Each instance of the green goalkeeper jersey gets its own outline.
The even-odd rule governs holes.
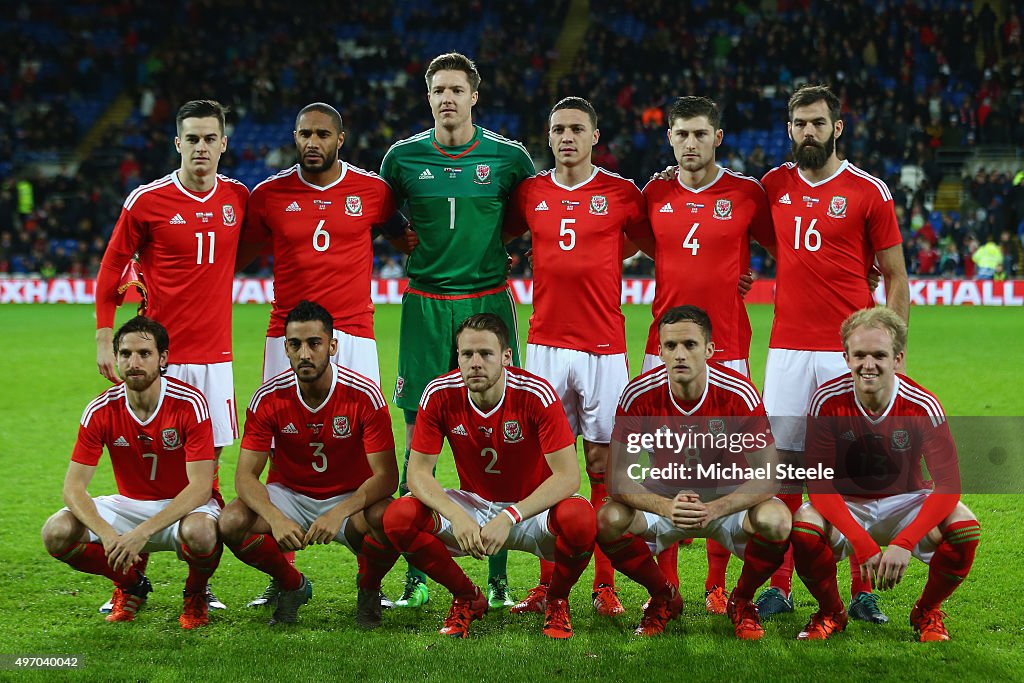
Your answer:
[[[432,129],[394,144],[382,160],[381,175],[391,186],[401,202],[406,201],[408,216],[419,237],[419,243],[406,263],[411,287],[432,294],[462,294],[483,291],[499,286],[506,281],[507,253],[501,238],[501,231],[507,200],[518,183],[535,173],[534,165],[524,146],[476,125],[474,135],[467,145],[447,147],[438,144]]]

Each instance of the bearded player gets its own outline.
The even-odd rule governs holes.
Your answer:
[[[226,507],[219,526],[226,544],[240,560],[268,574],[280,588],[271,625],[294,622],[299,608],[312,597],[312,583],[285,558],[284,553],[297,551],[314,544],[342,543],[360,558],[356,622],[361,628],[375,628],[381,624],[380,582],[398,558],[384,536],[380,520],[398,481],[391,424],[386,402],[376,383],[330,361],[338,351],[330,314],[318,304],[302,300],[285,319],[285,347],[292,368],[264,383],[255,393],[248,409],[235,483],[239,497]],[[276,476],[266,486],[259,480],[272,451]]]
[[[548,594],[543,632],[548,637],[562,639],[573,636],[567,596],[589,562],[595,539],[594,512],[587,500],[575,494],[581,482],[574,438],[558,397],[546,380],[511,366],[512,354],[506,325],[494,314],[476,314],[465,319],[456,331],[459,369],[435,379],[424,392],[409,464],[409,483],[413,494],[391,503],[384,515],[385,531],[396,548],[405,553],[411,563],[453,593],[453,603],[440,633],[454,637],[466,638],[470,624],[488,611],[488,600],[452,558],[453,553],[481,559],[507,549],[523,550],[554,561],[555,566]],[[446,438],[451,447],[461,486],[457,489],[444,489],[432,474]]]
[[[548,143],[555,158],[555,168],[523,181],[512,195],[504,229],[507,240],[530,231],[534,286],[526,363],[527,369],[550,382],[560,398],[574,433],[582,438],[593,508],[599,509],[607,495],[604,482],[616,402],[629,379],[621,296],[622,261],[626,239],[653,254],[654,244],[646,217],[644,198],[632,182],[592,164],[592,150],[600,135],[595,108],[581,97],[568,97],[555,104],[549,115]],[[624,612],[614,589],[614,569],[599,550],[596,554],[592,599],[598,614],[614,617]],[[542,561],[540,582],[512,612],[543,612],[554,566]]]
[[[238,435],[232,368],[232,285],[239,231],[244,220],[249,191],[242,183],[217,173],[219,160],[229,144],[224,132],[226,108],[213,100],[196,100],[185,103],[177,113],[175,146],[181,157],[181,168],[132,192],[126,200],[102,260],[96,283],[97,364],[101,374],[112,382],[117,381],[116,364],[112,351],[112,327],[119,299],[118,284],[126,265],[137,253],[148,289],[148,315],[162,324],[176,344],[167,364],[167,374],[199,389],[208,401],[216,455]],[[225,608],[210,592],[208,598],[212,607]]]
[[[810,398],[819,385],[848,372],[837,331],[849,314],[875,304],[865,281],[874,261],[884,277],[886,305],[906,321],[909,316],[909,286],[892,196],[883,182],[837,156],[836,141],[843,133],[839,99],[824,85],[804,85],[790,97],[788,131],[795,161],[767,172],[762,181],[768,195],[777,239],[777,271],[775,311],[765,371],[764,400],[782,459],[793,462],[801,461]],[[793,610],[790,594],[792,562],[788,560],[757,603],[763,616]],[[867,581],[852,571],[850,614],[853,618],[876,623],[887,622]],[[783,498],[794,512],[801,503],[801,494],[785,494]]]
[[[132,622],[152,587],[141,566],[142,555],[154,551],[173,550],[189,567],[180,622],[182,628],[191,629],[208,624],[207,584],[223,553],[216,526],[221,507],[214,485],[214,449],[210,415],[205,399],[197,389],[175,379],[165,377],[170,344],[165,327],[140,315],[121,326],[111,341],[118,371],[125,380],[93,400],[85,409],[63,489],[67,507],[51,516],[42,529],[43,542],[49,554],[79,571],[105,576],[116,584],[107,622]],[[110,458],[119,493],[92,498],[87,491],[105,447]]]
[[[435,127],[393,145],[382,160],[381,175],[406,205],[419,242],[407,261],[408,288],[403,297],[395,403],[404,413],[406,425],[406,463],[414,434],[418,402],[427,383],[456,367],[455,329],[464,318],[485,311],[499,316],[513,333],[510,340],[513,364],[520,365],[515,308],[507,282],[507,254],[500,235],[507,201],[516,184],[536,171],[524,146],[473,124],[472,110],[479,98],[480,75],[474,63],[462,54],[448,53],[431,60],[424,77]],[[491,607],[511,607],[514,603],[508,591],[505,555],[499,554],[489,559],[488,593]],[[430,598],[422,575],[411,568],[398,606],[420,606]],[[403,464],[401,490],[406,493],[405,476],[407,466]]]
[[[960,500],[960,482],[957,452],[941,405],[934,395],[896,370],[902,363],[907,335],[906,322],[891,309],[879,307],[858,311],[842,323],[841,337],[849,373],[820,386],[812,399],[807,424],[807,464],[835,468],[835,479],[809,484],[809,501],[794,515],[792,542],[797,572],[819,605],[798,639],[826,639],[846,628],[848,617],[836,583],[836,561],[854,551],[860,560],[859,572],[868,576],[880,590],[892,589],[902,580],[912,555],[929,565],[927,582],[909,617],[922,642],[949,640],[940,605],[968,577],[982,531],[975,516]],[[934,484],[928,486],[922,479],[922,459]]]
[[[379,230],[394,238],[402,234],[405,220],[395,207],[392,190],[380,177],[339,159],[346,135],[341,115],[331,105],[317,101],[302,108],[297,115],[293,135],[299,163],[265,180],[252,190],[238,256],[239,270],[263,251],[274,257],[274,298],[265,342],[263,382],[289,369],[284,333],[284,321],[289,311],[313,292],[333,318],[337,352],[331,361],[380,384],[378,357],[373,324],[374,307],[370,293],[373,259],[372,230]],[[279,587],[272,582],[249,606],[274,606]]]

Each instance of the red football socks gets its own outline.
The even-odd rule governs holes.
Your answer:
[[[204,555],[197,554],[186,545],[182,543],[182,555],[189,568],[189,572],[185,584],[185,592],[191,594],[204,591],[210,578],[218,567],[223,551],[223,544],[218,542],[213,551]]]
[[[598,548],[594,549],[594,560],[595,572],[593,584],[594,590],[600,585],[609,585],[614,586],[614,570],[606,555]],[[591,486],[590,502],[595,514],[604,504],[608,494],[605,483],[605,473],[592,471],[588,467],[587,472]]]
[[[818,601],[819,607],[824,613],[835,613],[843,611],[846,607],[840,597],[836,578],[837,566],[832,550],[828,543],[823,530],[818,526],[804,522],[794,522],[790,540],[794,558],[799,576],[814,598]]]
[[[588,565],[595,546],[596,530],[596,520],[591,504],[581,498],[571,497],[561,501],[550,510],[547,525],[556,538],[554,571],[548,592],[549,599],[567,599],[570,591]]]
[[[950,524],[946,530],[941,543],[934,554],[929,565],[929,575],[923,592],[918,602],[919,607],[924,610],[937,609],[945,599],[949,597],[967,576],[972,566],[980,539],[981,528],[976,519]]]
[[[783,561],[779,567],[771,577],[771,586],[781,591],[784,595],[789,596],[792,590],[792,576],[794,569],[794,550],[791,548],[786,551]],[[803,497],[802,493],[795,493],[791,494],[779,494],[775,496],[784,502],[791,513],[795,513],[799,509],[803,502]]]
[[[678,572],[678,553],[679,547],[678,543],[674,543],[657,555],[657,563],[659,568],[665,579],[678,588],[680,582]]]
[[[716,586],[726,587],[726,573],[731,554],[728,549],[713,539],[707,537],[706,544],[706,548],[708,568],[705,585],[705,590],[709,591]]]
[[[754,534],[746,544],[742,571],[733,593],[736,598],[744,600],[753,600],[755,591],[779,568],[789,544],[789,540],[773,541],[766,539],[759,534]]]
[[[477,588],[460,567],[455,563],[444,544],[434,534],[434,518],[431,510],[415,498],[403,497],[389,504],[384,516],[384,525],[387,536],[398,551],[405,554],[411,564],[437,582],[444,586],[457,598],[473,598],[476,594]]]
[[[389,543],[386,547],[368,535],[364,537],[361,549],[357,556],[360,565],[359,580],[359,588],[379,591],[384,577],[391,569],[397,560],[400,553]]]
[[[264,572],[276,580],[284,591],[297,590],[301,584],[302,575],[293,565],[289,563],[275,540],[271,534],[253,534],[236,547],[228,543],[229,547],[239,560]]]
[[[81,572],[105,576],[122,588],[132,587],[140,578],[140,573],[136,566],[131,567],[125,572],[118,572],[110,567],[102,543],[77,542],[70,545],[59,553],[52,556]]]
[[[655,561],[647,544],[642,538],[628,534],[610,543],[603,544],[602,547],[615,569],[645,587],[652,596],[659,595],[667,596],[669,589],[669,582]]]

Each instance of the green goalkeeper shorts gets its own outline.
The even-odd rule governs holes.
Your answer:
[[[477,313],[493,313],[502,319],[509,328],[514,366],[521,367],[515,306],[510,290],[507,286],[477,295],[460,295],[448,298],[408,291],[403,295],[399,345],[398,373],[393,403],[403,410],[416,411],[424,389],[429,382],[457,367],[455,331],[466,318]]]

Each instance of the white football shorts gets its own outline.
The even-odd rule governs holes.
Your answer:
[[[353,491],[324,499],[316,499],[294,491],[280,483],[269,483],[267,487],[269,497],[272,504],[276,507],[287,517],[295,522],[306,532],[317,518],[353,495]],[[353,553],[358,552],[350,545],[345,536],[345,531],[350,520],[346,517],[333,541],[341,544],[350,549]]]
[[[792,451],[803,451],[805,446],[806,418],[812,396],[820,385],[849,372],[842,352],[814,351],[768,348],[763,395],[763,403],[768,414],[777,449]]]
[[[220,363],[208,364],[168,364],[167,375],[184,382],[198,389],[207,400],[213,429],[214,447],[230,446],[239,435],[234,389],[232,361]]]
[[[95,497],[93,500],[101,517],[120,534],[127,533],[163,510],[171,501],[170,499],[156,500],[144,500],[134,499],[118,494]],[[146,544],[141,552],[174,551],[179,559],[184,560],[181,548],[182,544],[179,534],[180,520],[153,535]],[[196,508],[188,514],[203,513],[212,518],[215,524],[221,513],[220,503],[212,497],[207,503]],[[89,542],[99,542],[99,537],[89,530]]]
[[[526,369],[550,382],[560,398],[574,434],[592,443],[605,444],[610,443],[618,400],[629,379],[628,364],[625,354],[600,355],[576,350],[531,344],[527,344]]]

